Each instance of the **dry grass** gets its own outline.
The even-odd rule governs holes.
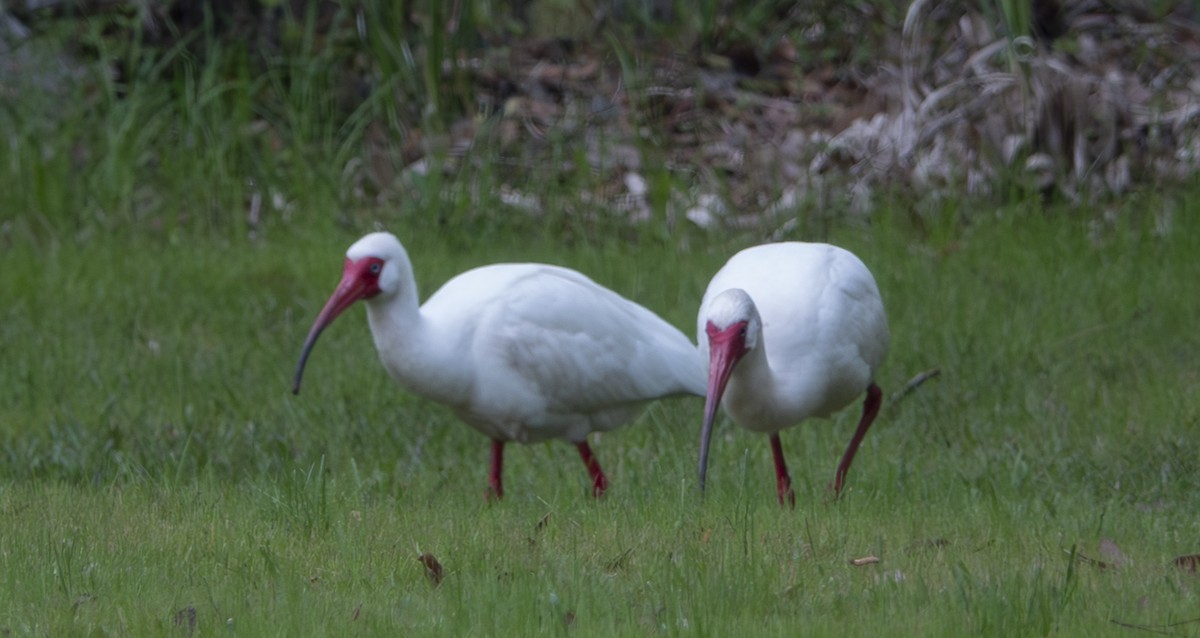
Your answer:
[[[1189,179],[1200,161],[1196,90],[1200,85],[1200,30],[1192,20],[1173,15],[1161,20],[1090,1],[1063,3],[1061,17],[1066,30],[1058,39],[1008,36],[983,14],[964,10],[959,2],[919,0],[910,5],[902,35],[900,60],[884,64],[868,84],[895,107],[858,120],[832,138],[810,166],[814,174],[841,171],[850,177],[858,208],[870,208],[874,189],[900,182],[923,194],[992,196],[1012,185],[1077,202],[1095,203],[1145,185]]]

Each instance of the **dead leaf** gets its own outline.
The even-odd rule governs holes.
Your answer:
[[[849,561],[852,566],[862,566],[879,563],[882,561],[877,557],[872,555],[864,557],[852,559]]]
[[[606,569],[611,572],[617,571],[625,566],[633,550],[632,548],[627,548],[619,555],[606,564]]]
[[[442,566],[433,554],[428,552],[420,555],[417,559],[426,568],[426,575],[435,586],[440,586],[443,577],[444,571]]]
[[[352,612],[351,618],[352,622],[357,620],[360,615],[362,607],[361,603],[356,606]]]
[[[565,615],[564,618],[565,625],[569,627],[573,625],[576,617],[574,610],[568,610]]]
[[[1200,570],[1200,554],[1193,554],[1191,555],[1185,555],[1177,557],[1172,561],[1175,566],[1185,571],[1195,573]]]
[[[179,610],[174,614],[173,621],[174,625],[182,630],[186,630],[186,635],[191,636],[195,633],[197,626],[197,612],[194,606],[190,605]]]
[[[700,540],[702,544],[707,544],[709,541],[712,533],[712,529],[710,528],[704,530]]]
[[[1127,557],[1112,539],[1106,538],[1102,538],[1099,543],[1099,553],[1111,562],[1113,567],[1121,567],[1129,562]]]

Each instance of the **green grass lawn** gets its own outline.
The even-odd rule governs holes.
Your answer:
[[[369,223],[273,223],[253,240],[210,234],[17,232],[0,256],[0,634],[7,635],[628,635],[1124,635],[1141,633],[1118,622],[1185,636],[1199,632],[1200,577],[1173,566],[1174,557],[1200,552],[1200,339],[1194,325],[1200,314],[1200,209],[1187,194],[1130,198],[1110,226],[1068,211],[1004,211],[930,222],[919,232],[901,210],[878,210],[870,226],[835,223],[824,238],[856,251],[876,274],[890,317],[893,345],[878,382],[891,394],[924,369],[942,373],[884,411],[862,447],[842,501],[826,504],[825,487],[857,419],[857,405],[829,421],[812,421],[783,434],[797,489],[797,510],[778,508],[767,439],[722,423],[716,431],[706,499],[695,492],[701,401],[658,402],[629,427],[592,439],[612,484],[607,498],[596,503],[575,451],[563,443],[510,447],[504,501],[484,504],[487,441],[444,410],[399,391],[375,357],[362,309],[355,309],[322,336],[299,397],[289,393],[290,376],[307,328],[339,277],[342,252]],[[467,267],[496,261],[541,260],[572,266],[653,309],[691,335],[700,293],[719,264],[753,236],[710,237],[689,229],[637,238],[600,232],[582,244],[499,224],[482,233],[390,216],[385,224],[407,242],[424,296]],[[436,587],[416,557],[431,552],[444,568]],[[855,567],[850,560],[869,556],[880,562]]]

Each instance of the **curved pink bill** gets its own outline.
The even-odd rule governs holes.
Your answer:
[[[292,392],[298,395],[305,366],[311,351],[322,331],[344,311],[359,300],[371,295],[371,281],[362,274],[367,260],[356,262],[346,259],[343,276],[337,287],[317,317],[307,337],[294,375]]]
[[[708,458],[712,429],[718,412],[721,400],[730,376],[736,364],[746,352],[742,331],[746,322],[738,322],[723,330],[717,329],[712,323],[708,323],[706,330],[709,341],[710,362],[709,367],[709,376],[702,432],[699,465],[699,485],[701,492],[705,490]]]

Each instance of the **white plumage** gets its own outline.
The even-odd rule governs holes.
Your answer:
[[[834,490],[839,493],[859,443],[878,411],[882,393],[872,380],[888,349],[889,335],[885,313],[876,283],[866,266],[850,252],[827,244],[790,242],[761,245],[738,252],[712,279],[703,298],[697,320],[698,340],[703,358],[709,362],[709,384],[701,446],[700,483],[704,486],[711,429],[720,404],[736,424],[755,432],[770,434],[781,502],[795,503],[778,433],[810,417],[827,417],[867,391],[863,417],[835,475]]]
[[[347,251],[343,279],[315,322],[297,367],[294,389],[297,393],[306,359],[321,330],[358,299],[366,299],[370,328],[381,360],[394,378],[415,394],[450,406],[461,419],[493,440],[489,493],[502,496],[501,472],[503,445],[509,441],[528,443],[559,437],[576,444],[593,479],[593,493],[600,496],[608,483],[585,440],[590,431],[609,431],[634,419],[650,400],[678,394],[704,395],[704,363],[687,337],[660,317],[573,270],[544,264],[498,264],[472,269],[451,279],[421,306],[407,252],[392,234],[375,232],[360,239]]]

